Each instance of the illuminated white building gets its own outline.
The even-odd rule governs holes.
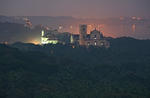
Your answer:
[[[41,35],[41,44],[57,44],[58,42],[57,38],[51,34],[47,33],[46,34],[44,30],[42,30]]]

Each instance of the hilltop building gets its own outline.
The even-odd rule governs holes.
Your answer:
[[[52,31],[48,33],[45,33],[44,29],[43,31],[42,29],[41,36],[41,44],[57,44],[58,43],[58,39],[55,35],[56,31]]]
[[[106,48],[110,47],[110,43],[106,40],[102,33],[103,32],[101,32],[97,30],[96,29],[90,32],[90,34],[87,34],[87,25],[83,24],[85,25],[80,25],[80,30],[79,28],[80,32],[79,30],[80,34],[78,35],[73,35],[74,43],[80,42],[79,43],[79,45],[84,46],[91,46],[106,47]]]
[[[42,30],[41,33],[41,44],[56,44],[60,43],[63,44],[67,44],[71,43],[70,40],[71,34],[67,32],[58,32],[58,30]]]
[[[79,34],[72,34],[67,32],[61,33],[56,30],[49,30],[45,32],[46,31],[42,30],[41,35],[41,44],[56,44],[60,43],[65,44],[73,44],[78,45],[85,46],[89,47],[88,46],[106,47],[106,48],[110,47],[110,43],[106,40],[102,33],[103,32],[101,32],[97,30],[96,29],[90,32],[90,34],[87,34],[87,25],[83,24],[85,25],[80,25]]]

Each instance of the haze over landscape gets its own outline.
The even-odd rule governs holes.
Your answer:
[[[133,37],[139,39],[150,39],[150,15],[149,11],[150,7],[150,1],[148,0],[85,0],[33,0],[1,0],[0,3],[0,15],[7,16],[15,16],[10,19],[10,17],[6,19],[2,17],[0,21],[18,23],[25,24],[24,19],[24,18],[28,18],[34,26],[37,25],[41,24],[45,26],[47,26],[54,29],[58,29],[60,25],[64,28],[60,31],[62,32],[70,32],[74,34],[78,34],[79,32],[79,24],[98,25],[99,27],[98,29],[102,31],[103,32],[105,36],[114,37],[119,37],[126,36]],[[35,39],[39,41],[39,37]],[[36,34],[37,37],[40,34]],[[0,35],[3,36],[4,33]],[[7,37],[8,38],[12,39],[13,38]],[[43,16],[44,17],[39,17],[39,16]],[[31,31],[31,35],[33,34]],[[17,17],[16,16],[19,16],[19,18]],[[15,20],[13,21],[10,20]],[[69,28],[72,27],[71,29]],[[90,29],[89,32],[91,31]],[[22,33],[24,32],[19,32]]]
[[[0,3],[0,14],[4,15],[13,16],[70,16],[82,18],[82,17],[89,18],[106,18],[111,17],[130,16],[149,17],[150,15],[149,11],[150,7],[150,1],[148,0],[1,0]]]

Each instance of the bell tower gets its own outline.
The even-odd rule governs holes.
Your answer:
[[[80,37],[79,40],[80,38],[79,43],[81,45],[85,45],[85,43],[87,32],[87,25],[86,24],[82,24],[82,26],[81,24],[79,28],[80,28],[79,34],[80,32]]]

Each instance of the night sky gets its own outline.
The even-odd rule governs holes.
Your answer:
[[[128,16],[143,16],[147,17],[150,16],[149,10],[150,8],[150,0],[0,0],[0,14],[2,15],[21,16],[63,16],[85,17],[92,18],[104,18],[109,17]]]

